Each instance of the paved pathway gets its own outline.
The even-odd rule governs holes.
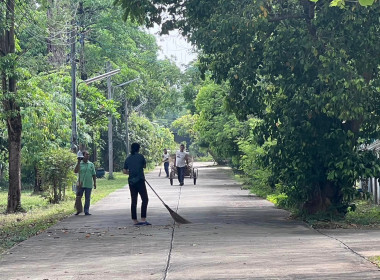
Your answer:
[[[232,179],[230,172],[227,168],[207,167],[199,168],[199,178],[195,187],[190,179],[185,179],[185,186],[179,187],[177,181],[173,187],[166,178],[158,177],[158,170],[147,175],[147,179],[168,205],[174,210],[178,209],[179,214],[194,223],[188,225],[174,226],[170,216],[159,200],[149,190],[150,200],[148,210],[148,217],[153,226],[135,227],[131,225],[129,206],[130,201],[128,188],[124,188],[111,194],[91,208],[92,216],[71,216],[43,233],[27,240],[0,257],[0,279],[12,280],[16,279],[103,280],[113,279],[134,280],[165,279],[169,280],[256,279],[380,279],[380,270],[365,258],[380,253],[380,231],[327,231],[318,232],[301,223],[288,219],[288,212],[275,208],[271,203],[251,195]]]

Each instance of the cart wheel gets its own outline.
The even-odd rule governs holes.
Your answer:
[[[170,184],[173,185],[173,180],[174,179],[170,178]]]

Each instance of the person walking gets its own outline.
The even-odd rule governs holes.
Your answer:
[[[77,198],[76,207],[79,202],[81,206],[81,200],[84,193],[85,197],[84,211],[85,215],[91,215],[89,211],[92,189],[96,189],[96,174],[95,167],[93,163],[89,161],[89,153],[86,151],[82,151],[83,157],[78,157],[78,161],[76,166],[74,170],[75,173],[80,174],[78,179],[79,185],[76,192]],[[78,207],[77,206],[77,211],[75,215],[79,215],[82,211],[82,207]]]
[[[175,156],[174,167],[175,165],[177,169],[178,179],[180,186],[183,186],[184,184],[185,169],[188,164],[188,155],[185,151],[185,147],[184,144],[181,144],[180,146],[180,150],[176,152],[176,158]]]
[[[139,154],[140,146],[138,143],[133,143],[131,146],[131,153],[125,161],[124,166],[123,173],[129,175],[128,180],[131,198],[131,215],[134,225],[152,225],[146,221],[147,213],[147,206],[149,200],[145,183],[144,168],[146,168],[146,161],[143,155]],[[141,222],[138,221],[137,216],[137,207],[138,195],[139,193],[142,201],[141,206]]]
[[[163,155],[162,156],[163,160],[162,160],[164,163],[164,168],[166,175],[167,179],[169,176],[169,158],[170,156],[168,152],[167,153],[167,149],[162,150],[164,151]]]

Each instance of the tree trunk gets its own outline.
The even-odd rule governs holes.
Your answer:
[[[41,177],[40,172],[37,166],[35,166],[34,169],[35,178],[34,187],[34,193],[37,193],[42,191],[41,186]]]
[[[322,185],[317,185],[314,187],[314,191],[309,200],[304,203],[303,208],[304,212],[308,214],[315,214],[319,212],[323,212],[334,211],[338,213],[344,211],[344,209],[341,209],[342,197],[341,193],[340,193],[338,188],[331,182],[327,182]]]
[[[59,201],[58,194],[58,185],[55,179],[54,178],[53,185],[53,202],[54,204],[58,202]]]
[[[18,113],[18,117],[14,117],[7,121],[12,125],[8,124],[9,142],[9,186],[8,201],[7,212],[12,213],[21,210],[21,132],[22,128],[21,119],[19,112]]]
[[[12,0],[2,0],[1,2],[6,4],[8,8],[5,15],[7,23],[5,29],[1,30],[0,38],[1,48],[1,54],[4,58],[6,56],[9,58],[10,64],[7,69],[3,68],[1,73],[2,77],[2,90],[3,94],[6,98],[3,99],[3,105],[6,118],[8,134],[9,158],[9,186],[7,212],[12,213],[21,210],[21,144],[22,122],[20,112],[20,108],[18,104],[16,88],[15,63],[15,50],[14,17],[15,2]]]

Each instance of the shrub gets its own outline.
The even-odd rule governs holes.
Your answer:
[[[40,162],[40,168],[42,171],[42,178],[44,187],[47,187],[49,195],[48,196],[51,203],[58,203],[59,201],[64,199],[66,187],[71,185],[75,180],[75,176],[73,171],[76,161],[76,155],[66,149],[60,148],[53,148],[46,151],[44,155],[44,160]]]

